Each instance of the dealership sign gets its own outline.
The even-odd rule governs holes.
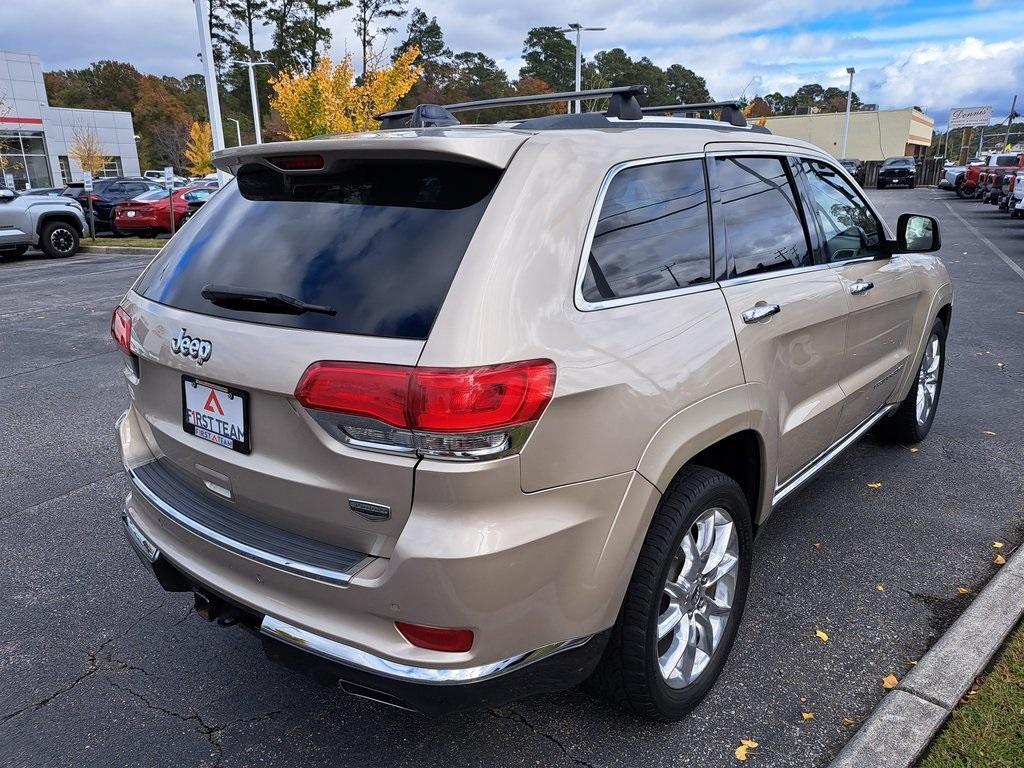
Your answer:
[[[985,106],[983,107],[959,108],[952,109],[950,113],[949,125],[949,129],[980,126],[986,126],[990,123],[992,112],[991,106]]]

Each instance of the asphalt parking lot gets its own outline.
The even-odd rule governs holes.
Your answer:
[[[146,262],[146,257],[80,256],[67,262],[25,259],[0,264],[0,590],[0,763],[17,766],[468,766],[712,766],[736,764],[732,753],[742,738],[759,742],[748,764],[759,766],[825,766],[883,696],[882,676],[902,676],[972,599],[956,588],[979,589],[993,574],[994,540],[1011,550],[1024,538],[1024,281],[994,249],[1024,270],[1024,225],[987,206],[930,189],[871,192],[892,225],[903,209],[936,215],[942,223],[943,251],[956,291],[943,392],[934,429],[916,453],[867,437],[776,512],[757,539],[753,580],[745,620],[727,670],[702,706],[680,724],[652,726],[574,691],[438,721],[349,698],[266,661],[254,636],[204,623],[192,612],[190,595],[162,593],[123,539],[118,513],[128,488],[114,446],[113,423],[128,397],[108,329],[110,310]]]

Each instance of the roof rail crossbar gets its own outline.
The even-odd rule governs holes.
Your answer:
[[[738,127],[745,127],[747,123],[739,101],[723,101],[721,102],[713,102],[690,104],[672,104],[656,106],[641,107],[642,114],[664,114],[678,112],[720,111],[720,120]]]
[[[473,101],[444,105],[439,107],[449,113],[491,109],[521,105],[541,104],[610,97],[610,104],[607,116],[627,120],[640,120],[643,114],[636,97],[649,95],[649,87],[645,85],[632,85],[567,92],[548,93]],[[407,127],[416,110],[407,109],[388,112],[377,116],[382,122],[385,129],[390,128]]]

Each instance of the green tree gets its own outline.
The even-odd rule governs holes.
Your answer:
[[[362,78],[366,76],[367,71],[373,64],[370,59],[373,52],[373,44],[379,35],[389,35],[397,32],[397,27],[389,26],[392,22],[404,16],[407,0],[356,0],[356,7],[354,31],[361,42],[362,50]]]
[[[499,67],[495,61],[481,52],[464,51],[454,56],[455,76],[445,89],[444,100],[449,103],[463,102],[505,97],[513,94],[513,89],[504,70]],[[458,117],[464,122],[494,122],[500,119],[500,114],[495,109],[482,112],[463,113]]]
[[[575,83],[575,45],[556,27],[552,26],[532,27],[524,41],[523,52],[524,66],[520,69],[519,78],[529,77],[538,79],[546,83],[556,92],[573,90]]]
[[[267,19],[267,13],[270,0],[227,0],[227,12],[243,35],[242,42],[248,50],[248,54],[254,58],[258,53],[255,42],[255,36],[257,31]]]
[[[236,37],[238,22],[233,16],[231,7],[235,0],[209,0],[208,17],[208,22],[213,52],[214,64],[218,74],[223,71],[228,56],[228,52]]]
[[[672,64],[665,72],[665,86],[672,95],[670,102],[681,103],[704,103],[712,101],[705,79],[699,76],[693,71],[678,64]]]
[[[456,70],[453,59],[453,53],[444,40],[443,32],[435,17],[428,17],[420,8],[414,8],[410,15],[405,38],[396,48],[392,56],[392,62],[396,61],[406,51],[413,47],[420,51],[419,63],[423,72],[422,76],[412,89],[399,103],[399,108],[412,108],[421,103],[439,103],[447,100],[444,90],[448,83],[454,78]]]

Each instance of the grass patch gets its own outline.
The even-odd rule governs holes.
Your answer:
[[[95,243],[87,236],[81,239],[81,245],[86,246],[135,247],[143,247],[156,249],[160,248],[169,241],[165,239],[121,237],[96,237]]]
[[[917,768],[1019,768],[1024,765],[1024,624],[1015,631],[986,676],[974,686],[954,713],[919,764]]]

